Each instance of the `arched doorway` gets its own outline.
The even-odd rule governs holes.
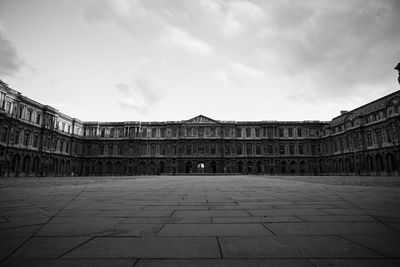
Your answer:
[[[239,173],[243,173],[243,162],[241,161],[239,161],[237,165],[238,174]]]
[[[162,160],[159,164],[159,173],[161,174],[165,173],[165,162],[163,161]]]
[[[296,174],[296,165],[297,165],[296,161],[291,161],[290,164],[290,174],[292,175]]]
[[[253,162],[249,161],[248,163],[247,161],[247,173],[252,173],[253,171]]]
[[[371,171],[370,172],[374,170],[374,168],[372,158],[369,154],[366,158],[366,165],[367,171]]]
[[[204,162],[198,162],[196,168],[197,166],[197,173],[205,174],[204,173],[205,169],[205,165]]]
[[[217,173],[217,165],[215,161],[212,161],[210,164],[211,173]]]
[[[22,171],[27,177],[30,173],[30,158],[27,154],[24,158],[23,162]]]
[[[32,172],[36,175],[38,175],[39,171],[39,165],[40,160],[38,156],[36,156],[33,161],[32,170]]]
[[[396,170],[396,165],[394,155],[392,153],[388,153],[386,156],[386,170],[389,172]]]
[[[307,168],[306,163],[305,161],[300,161],[300,174],[303,175],[307,172]]]
[[[187,163],[186,161],[186,173],[192,173],[192,164],[189,160]]]
[[[111,162],[109,160],[106,164],[106,174],[111,175],[113,174],[113,167]]]
[[[154,161],[151,161],[149,164],[149,170],[151,175],[155,175],[157,172],[157,170],[156,165]]]
[[[96,171],[97,175],[103,175],[103,163],[100,161],[99,160],[96,164]]]
[[[380,172],[383,171],[383,159],[381,155],[379,154],[378,153],[375,157],[376,169],[376,171]]]
[[[262,165],[263,165],[262,161],[257,161],[257,173],[259,174],[263,172],[263,170]]]
[[[142,160],[139,164],[139,173],[140,175],[144,175],[147,174],[146,165],[147,164],[143,161]]]
[[[284,174],[286,173],[286,164],[287,166],[286,161],[282,161],[281,164],[281,173]]]

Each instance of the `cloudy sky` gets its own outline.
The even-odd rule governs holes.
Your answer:
[[[0,0],[0,78],[12,88],[37,101],[53,106],[68,115],[84,120],[113,121],[150,121],[183,120],[201,114],[217,120],[329,120],[339,114],[340,110],[352,109],[399,89],[396,71],[392,69],[400,60],[400,0],[348,0],[344,1],[312,0],[225,0],[68,0]]]

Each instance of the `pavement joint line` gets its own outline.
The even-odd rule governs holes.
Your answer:
[[[60,259],[69,253],[78,248],[82,246],[87,243],[96,238],[96,236],[94,236],[92,237],[78,245],[73,248],[68,250],[58,257],[56,258],[59,259]]]
[[[37,224],[32,224],[26,225],[16,226],[12,227],[0,228],[0,231],[3,230],[15,229],[27,227],[36,226],[45,224],[47,223],[39,223]]]
[[[29,237],[28,236],[24,242],[23,242],[8,255],[4,258],[5,259],[0,260],[0,265],[8,259],[17,251],[33,238],[38,232],[54,218],[64,209],[73,201],[82,193],[85,191],[86,187],[86,186],[77,194],[65,205],[54,215],[45,223],[40,227]]]
[[[216,239],[219,250],[220,258],[223,259],[224,257],[222,251],[221,245],[219,239],[218,235],[216,238]]]
[[[376,220],[378,222],[382,224],[395,232],[399,234],[400,234],[400,231],[393,227],[392,227],[385,222],[380,219],[377,217],[373,215],[368,215],[370,216]]]
[[[277,237],[278,235],[266,226],[265,223],[261,223],[261,225],[265,228],[275,236]]]
[[[373,252],[377,254],[382,256],[382,257],[386,259],[387,258],[388,258],[387,256],[382,253],[379,252],[362,244],[359,243],[348,238],[343,235],[336,235],[339,237],[350,242],[359,246],[363,248]]]

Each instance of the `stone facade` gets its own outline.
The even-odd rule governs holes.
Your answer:
[[[25,176],[70,176],[93,175],[143,175],[193,173],[259,174],[278,175],[400,175],[400,92],[398,91],[351,111],[345,112],[329,121],[324,122],[318,121],[242,121],[244,122],[214,120],[201,115],[185,121],[151,122],[130,121],[126,122],[84,122],[61,113],[56,109],[29,99],[0,80],[0,177]]]

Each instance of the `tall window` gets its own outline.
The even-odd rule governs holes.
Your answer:
[[[297,133],[298,137],[302,137],[302,129],[298,128],[297,131]]]
[[[27,146],[28,146],[29,143],[29,139],[30,135],[29,131],[25,131],[24,140],[24,145]]]
[[[251,128],[246,128],[246,137],[251,137]]]
[[[283,137],[284,135],[284,129],[283,128],[279,128],[278,132],[279,130],[279,137]]]
[[[298,145],[299,153],[301,156],[304,152],[303,151],[303,145],[301,144]]]
[[[187,145],[186,148],[186,153],[187,155],[191,155],[192,149],[191,145]]]
[[[113,154],[113,147],[114,146],[110,145],[108,147],[108,154],[111,155]]]
[[[273,146],[274,145],[270,144],[268,146],[268,152],[269,154],[273,154]]]
[[[243,151],[242,150],[242,146],[240,143],[237,147],[237,153],[238,155],[242,155]]]
[[[261,154],[261,147],[262,146],[258,145],[256,147],[256,154],[259,155]]]
[[[256,128],[255,131],[255,133],[256,137],[260,137],[260,128]]]
[[[252,145],[251,144],[247,144],[246,149],[246,153],[247,155],[251,155],[252,153]]]
[[[236,131],[236,135],[237,137],[241,137],[242,135],[242,129],[241,128],[237,128]]]
[[[156,137],[157,129],[156,128],[152,128],[151,134],[152,138],[155,138]]]
[[[283,154],[281,155],[285,154],[285,148],[284,144],[280,144],[279,148],[280,146],[280,154]]]
[[[7,127],[3,127],[2,130],[1,138],[1,142],[5,142],[7,141],[8,129]]]
[[[210,152],[213,156],[214,155],[216,154],[216,150],[215,145],[211,145]]]
[[[294,146],[295,145],[291,144],[289,146],[289,152],[290,154],[294,154]]]
[[[288,128],[288,135],[289,137],[293,137],[293,129],[292,128]]]

